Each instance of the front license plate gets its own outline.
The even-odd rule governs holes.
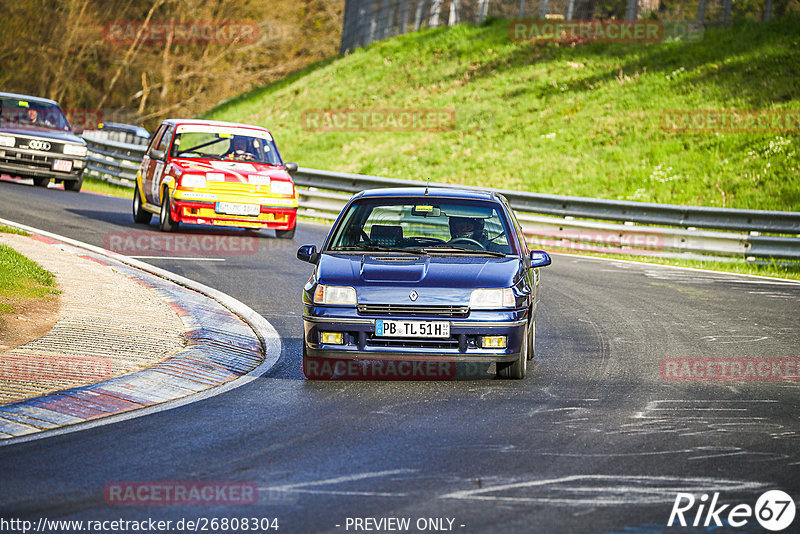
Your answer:
[[[71,172],[72,168],[72,161],[68,160],[55,159],[53,163],[53,170],[63,172]]]
[[[215,208],[215,212],[221,214],[245,216],[258,216],[260,213],[260,205],[254,204],[244,204],[224,202],[217,202]]]
[[[450,336],[450,325],[448,322],[416,321],[377,320],[375,335],[385,337],[407,337],[430,338],[445,338]]]

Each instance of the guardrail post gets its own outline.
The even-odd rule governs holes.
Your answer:
[[[549,0],[541,0],[540,11],[540,18],[542,19],[546,19],[547,13],[548,15],[549,5]]]
[[[638,19],[638,0],[627,0],[626,12],[625,19],[631,21]]]

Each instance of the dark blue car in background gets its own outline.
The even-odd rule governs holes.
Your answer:
[[[416,188],[365,190],[353,196],[339,215],[319,252],[313,244],[299,248],[297,258],[317,265],[303,292],[304,341],[303,346],[303,369],[307,378],[373,377],[398,378],[426,376],[440,378],[445,364],[473,363],[496,364],[498,377],[524,378],[528,360],[534,357],[535,325],[539,288],[539,268],[551,264],[547,252],[528,250],[520,225],[506,199],[495,192]],[[377,362],[378,366],[367,367],[365,362]]]

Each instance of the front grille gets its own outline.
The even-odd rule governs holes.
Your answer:
[[[457,317],[465,317],[469,312],[469,306],[431,306],[409,305],[385,304],[359,304],[357,307],[358,313],[362,315],[376,315],[380,316],[389,315],[422,316]]]
[[[5,150],[0,150],[0,166],[7,165],[9,170],[20,171],[26,169],[42,171],[52,171],[54,157],[49,155],[44,155],[27,153]]]
[[[16,137],[15,148],[38,150],[44,152],[52,153],[55,157],[63,153],[63,143],[56,142],[47,138],[36,138]],[[32,143],[38,143],[46,145],[44,146],[28,147]]]
[[[366,340],[368,346],[378,346],[398,348],[427,348],[450,349],[455,349],[459,348],[459,340],[453,337],[442,339],[406,338],[387,338],[380,336],[371,335]]]

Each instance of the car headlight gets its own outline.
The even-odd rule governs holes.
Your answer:
[[[181,177],[180,183],[182,187],[193,188],[202,188],[206,186],[206,179],[204,175],[194,174],[186,174]]]
[[[81,157],[87,155],[87,148],[85,145],[81,145],[65,144],[63,149],[63,153],[67,155],[79,156]]]
[[[276,180],[271,182],[270,193],[277,195],[285,195],[290,196],[294,194],[294,187],[292,182],[288,181],[280,181]]]
[[[13,148],[15,145],[15,138],[10,136],[0,136],[0,146],[11,147]]]
[[[262,175],[249,175],[248,180],[249,184],[254,185],[264,185],[269,186],[271,182],[271,177]]]
[[[326,305],[357,305],[356,292],[354,288],[349,286],[335,286],[319,284],[314,295],[314,303]]]
[[[510,308],[515,306],[515,298],[511,288],[501,288],[497,289],[476,289],[472,291],[470,302],[470,309],[487,309]]]

